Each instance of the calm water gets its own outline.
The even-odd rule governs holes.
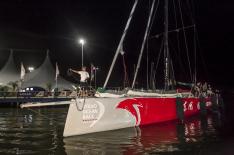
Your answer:
[[[66,154],[70,155],[85,154],[165,154],[234,154],[234,141],[231,124],[232,120],[227,118],[228,114],[223,115],[225,116],[211,115],[205,118],[201,118],[198,116],[186,120],[185,124],[183,125],[176,122],[170,122],[138,128],[130,128],[119,130],[92,134],[67,138],[62,138],[63,129],[68,108],[67,107],[51,108],[33,109],[33,111],[27,109],[5,108],[0,108],[0,154],[54,154]]]

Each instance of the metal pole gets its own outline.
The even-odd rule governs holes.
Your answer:
[[[57,89],[58,88],[57,79],[56,77],[56,84],[55,88]]]
[[[83,67],[83,43],[81,44],[82,46],[82,69]]]
[[[146,67],[147,71],[146,70],[147,73],[147,90],[149,90],[149,63],[148,50],[148,38],[147,41],[147,69]]]
[[[133,6],[128,20],[125,28],[121,39],[120,41],[114,57],[108,73],[107,77],[103,86],[103,88],[106,88],[106,86],[108,82],[112,71],[115,64],[116,60],[121,48],[125,37],[131,21],[132,17],[138,2],[138,0],[135,0],[135,2]]]
[[[164,13],[164,18],[165,22],[164,29],[164,56],[165,74],[164,81],[165,79],[164,89],[167,90],[169,89],[169,59],[168,61],[169,57],[169,53],[168,40],[168,0],[165,0]]]
[[[152,18],[155,2],[155,0],[152,2],[152,4],[148,20],[147,25],[145,32],[144,38],[143,41],[141,48],[140,54],[138,58],[138,61],[135,74],[134,73],[134,77],[131,88],[133,89],[135,84],[136,78],[138,73],[138,69],[139,70],[142,57],[142,56],[144,49],[146,40],[148,36],[150,24],[151,22],[151,16]]]
[[[196,44],[196,26],[194,26],[194,85],[196,85],[197,81],[197,54],[196,51],[197,53]]]
[[[95,78],[94,76],[95,80],[95,90],[96,88],[96,68],[95,71]]]

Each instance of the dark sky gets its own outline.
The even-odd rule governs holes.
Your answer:
[[[46,49],[50,49],[50,55],[53,63],[57,61],[60,65],[62,74],[66,77],[66,70],[70,67],[77,68],[81,66],[81,48],[77,41],[78,38],[83,37],[86,39],[84,62],[87,66],[92,62],[96,65],[100,66],[99,79],[99,83],[103,83],[119,41],[134,0],[100,0],[96,1],[92,0],[59,0],[55,1],[51,0],[1,0],[0,5],[0,51],[1,55],[0,60],[0,67],[4,64],[8,56],[7,48],[22,49],[33,49],[29,51],[25,50],[15,51],[15,58],[17,62],[23,61],[26,66],[31,65],[38,66],[43,61]],[[198,33],[201,59],[199,67],[201,80],[206,80],[219,85],[227,85],[232,86],[234,83],[234,66],[232,54],[234,50],[233,38],[234,34],[234,2],[225,0],[196,0],[195,3],[195,16]],[[131,81],[133,69],[133,65],[136,61],[139,51],[141,41],[147,17],[148,5],[149,0],[140,0],[139,4],[127,37],[128,41],[125,42],[126,60]],[[122,80],[122,69],[121,60],[119,57],[115,73],[113,76],[118,76],[113,80],[118,83]]]

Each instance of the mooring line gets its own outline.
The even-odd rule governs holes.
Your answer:
[[[55,123],[58,123],[59,121],[53,118],[50,118],[45,115],[44,115],[40,113],[35,110],[34,110],[31,108],[26,108],[29,110],[40,116],[44,117],[46,119]],[[56,124],[56,126],[57,126],[57,125]]]

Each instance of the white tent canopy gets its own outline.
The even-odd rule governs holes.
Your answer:
[[[14,62],[13,55],[13,50],[11,50],[10,53],[9,57],[7,62],[0,71],[0,85],[6,85],[10,82],[15,82],[20,80],[20,70],[16,68],[16,66]]]
[[[26,74],[24,80],[22,84],[22,88],[35,87],[40,87],[45,89],[46,91],[49,83],[50,85],[51,83],[52,89],[56,88],[56,83],[55,76],[56,72],[49,58],[49,52],[47,52],[47,55],[42,65],[38,68],[31,72]],[[58,76],[57,83],[57,88],[60,90],[68,89],[71,90],[73,89],[72,85],[75,85],[70,82],[67,81],[60,76]]]

